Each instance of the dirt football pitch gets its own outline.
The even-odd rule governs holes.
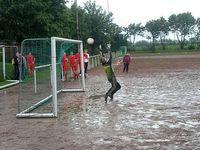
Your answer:
[[[101,66],[95,68],[89,71],[86,80],[86,91],[81,93],[63,93],[58,96],[58,106],[59,110],[57,118],[16,118],[19,86],[14,86],[0,91],[0,150],[200,150],[200,54],[189,54],[185,55],[173,55],[132,57],[132,61],[129,67],[129,73],[123,73],[123,65],[121,59],[114,61],[113,66],[118,80],[122,87],[114,96],[113,102],[109,100],[106,105],[103,96],[110,87],[110,85],[107,81],[105,74]]]

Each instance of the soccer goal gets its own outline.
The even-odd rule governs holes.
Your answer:
[[[12,63],[12,59],[13,59],[15,55],[18,50],[18,47],[17,46],[7,45],[0,45],[0,82],[4,82],[6,84],[1,85],[0,88],[1,89],[14,85],[19,83],[19,81],[15,79],[15,69],[13,64]]]
[[[57,117],[58,113],[59,107],[58,108],[59,100],[58,95],[63,92],[68,92],[66,93],[75,92],[84,92],[85,90],[84,66],[83,61],[83,45],[82,41],[78,40],[68,39],[56,37],[49,38],[44,38],[26,39],[22,42],[21,47],[21,55],[28,59],[28,54],[31,53],[35,61],[34,65],[33,74],[30,76],[27,75],[27,68],[25,71],[25,78],[20,82],[18,104],[18,110],[17,117]],[[65,52],[68,56],[73,54],[74,55],[79,52],[80,59],[79,70],[78,70],[81,74],[78,79],[74,79],[72,73],[73,75],[70,64],[68,62],[67,71],[67,80],[63,81],[63,72],[61,62],[62,57]]]

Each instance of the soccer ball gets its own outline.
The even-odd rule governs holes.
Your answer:
[[[92,38],[88,38],[87,41],[88,44],[92,45],[94,43],[94,39]]]

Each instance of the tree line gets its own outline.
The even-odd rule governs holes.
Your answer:
[[[108,43],[111,43],[113,49],[117,49],[121,45],[126,45],[126,40],[122,34],[122,28],[113,22],[113,15],[110,11],[109,13],[104,10],[94,2],[89,1],[85,3],[83,7],[78,6],[74,3],[71,7],[67,7],[67,1],[63,0],[0,0],[0,42],[9,44],[12,43],[21,43],[24,39],[29,38],[48,38],[52,36],[74,39],[79,39],[83,41],[85,47],[91,48],[86,42],[89,37],[94,38],[94,43],[92,46],[93,49],[97,49],[101,43],[102,48],[105,48]],[[77,19],[78,21],[78,30],[77,27]],[[95,54],[95,51],[92,52]]]
[[[117,50],[121,46],[125,46],[134,47],[137,36],[141,36],[150,41],[152,45],[152,49],[155,49],[155,43],[159,41],[162,45],[163,49],[165,49],[166,37],[170,32],[175,35],[180,46],[180,48],[184,48],[188,36],[191,36],[190,40],[199,41],[200,22],[199,18],[195,19],[190,12],[182,13],[177,15],[173,14],[167,20],[161,16],[159,19],[148,21],[143,27],[141,23],[132,23],[126,27],[122,27],[113,22],[113,16],[112,12],[107,12],[100,6],[96,5],[95,1],[88,0],[83,7],[77,6],[76,3],[69,7],[65,4],[70,3],[65,0],[0,0],[0,42],[9,44],[14,43],[20,43],[27,38],[42,38],[54,36],[75,39],[79,39],[83,41],[85,47],[90,48],[86,41],[90,37],[94,38],[94,43],[92,46],[93,51],[89,53],[95,54],[99,52],[97,50],[100,46],[104,49],[109,42],[113,50]]]
[[[155,51],[155,45],[156,43],[160,43],[162,45],[162,49],[165,49],[167,44],[171,43],[172,40],[167,38],[168,34],[170,33],[174,35],[175,39],[173,39],[174,42],[179,44],[179,49],[184,49],[184,47],[188,42],[193,43],[199,43],[200,33],[200,18],[195,19],[190,12],[186,12],[178,14],[173,14],[167,19],[166,20],[163,16],[158,19],[147,21],[147,23],[143,26],[142,27],[141,23],[137,24],[134,23],[129,25],[130,26],[123,28],[126,32],[126,36],[130,39],[128,43],[131,43],[133,48],[135,46],[135,42],[136,36],[140,36],[144,37],[150,41],[152,45],[151,44],[151,49]],[[138,43],[146,43],[141,41]]]

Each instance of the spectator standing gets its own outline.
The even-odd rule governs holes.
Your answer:
[[[87,74],[88,63],[89,61],[89,57],[90,57],[88,52],[89,51],[85,50],[83,56],[84,64],[85,74],[85,78]]]
[[[124,67],[123,68],[123,72],[125,72],[125,70],[128,74],[129,65],[131,60],[130,55],[129,53],[126,53],[123,58]]]
[[[13,59],[12,58],[12,63],[14,66],[14,78],[15,80],[19,80],[19,54],[17,51],[16,53]]]
[[[19,63],[18,61],[19,67],[19,78],[20,80],[24,80],[25,78],[25,69],[27,66],[26,65],[26,61],[25,57],[21,54],[19,54]]]

